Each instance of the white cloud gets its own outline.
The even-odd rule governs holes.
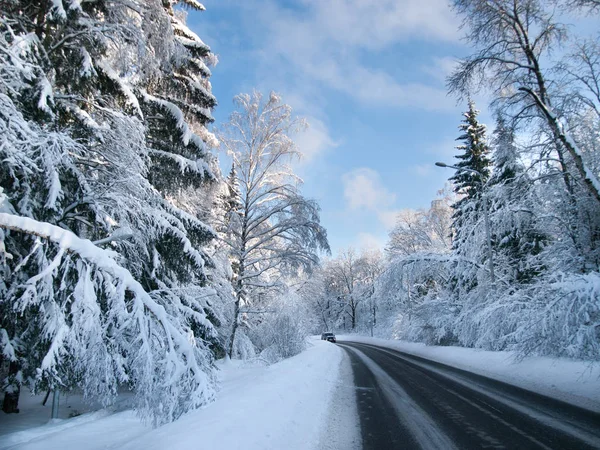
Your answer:
[[[344,194],[347,208],[354,213],[368,213],[375,216],[384,227],[389,230],[394,226],[398,212],[394,207],[397,195],[386,188],[383,184],[380,176],[378,172],[370,168],[359,168],[343,175],[342,180],[344,187]]]
[[[422,68],[422,70],[441,82],[445,82],[448,76],[451,75],[458,66],[459,60],[454,57],[444,57],[442,58],[434,58],[431,65],[426,66]]]
[[[458,36],[456,20],[448,5],[447,0],[379,0],[375,2],[362,0],[331,0],[323,1],[305,0],[304,4],[311,7],[312,12],[311,23],[314,28],[320,31],[330,39],[349,45],[370,49],[379,49],[399,41],[411,39],[417,37],[432,40],[457,40]]]
[[[362,0],[329,0],[325,1],[301,0],[305,8],[289,10],[274,3],[261,4],[260,10],[267,42],[261,52],[265,59],[265,72],[268,79],[271,75],[269,67],[273,64],[279,68],[287,65],[288,77],[297,80],[298,87],[306,92],[325,86],[342,92],[363,103],[396,107],[414,107],[429,110],[451,110],[454,103],[447,97],[445,87],[436,78],[434,86],[418,82],[408,83],[400,82],[384,70],[368,66],[360,57],[364,50],[374,53],[400,43],[408,43],[416,40],[443,41],[458,41],[458,22],[448,6],[446,0],[379,0],[373,3]],[[446,61],[441,60],[435,63],[445,65]],[[281,72],[276,75],[281,79]]]
[[[312,161],[320,155],[321,155],[329,149],[336,147],[339,144],[331,137],[328,129],[324,122],[314,117],[306,117],[309,126],[307,130],[298,134],[295,138],[296,143],[303,156],[302,162],[306,163]]]
[[[384,250],[387,240],[385,237],[377,236],[371,233],[362,232],[357,234],[357,246],[359,250],[363,251],[380,250]]]
[[[445,89],[418,83],[400,84],[389,75],[381,70],[375,70],[357,66],[350,70],[342,66],[337,66],[336,71],[329,74],[329,80],[332,86],[351,95],[365,103],[399,107],[413,107],[428,110],[453,110],[453,101],[449,98]]]
[[[379,173],[372,169],[368,168],[359,168],[343,175],[342,180],[344,187],[344,196],[350,209],[354,210],[363,208],[367,210],[376,211],[387,210],[395,201],[396,195],[388,190],[382,183]]]

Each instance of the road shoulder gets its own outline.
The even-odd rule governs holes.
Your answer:
[[[358,450],[362,448],[361,443],[361,437],[359,420],[356,402],[354,377],[348,354],[343,351],[343,356],[340,362],[339,373],[337,384],[328,407],[328,414],[326,420],[326,424],[321,433],[318,450]]]

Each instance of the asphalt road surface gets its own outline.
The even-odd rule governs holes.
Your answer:
[[[600,414],[592,412],[494,380],[394,350],[367,344],[344,341],[338,343],[350,356],[356,388],[356,397],[364,449],[480,449],[600,449]]]

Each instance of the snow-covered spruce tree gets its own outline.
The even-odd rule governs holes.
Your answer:
[[[511,122],[533,137],[534,143],[525,149],[524,159],[532,165],[526,171],[532,182],[522,199],[537,197],[538,201],[524,207],[534,212],[536,226],[548,239],[540,253],[527,259],[539,262],[534,266],[535,277],[529,282],[499,293],[500,298],[478,313],[469,338],[462,340],[466,346],[495,342],[525,353],[559,355],[596,360],[600,351],[597,331],[600,303],[597,291],[600,243],[600,185],[597,174],[597,150],[593,137],[597,126],[589,126],[589,117],[596,118],[600,109],[597,80],[600,69],[596,35],[587,40],[576,35],[579,30],[560,23],[553,4],[539,0],[505,0],[491,1],[455,0],[454,7],[463,17],[468,40],[473,44],[474,53],[463,61],[449,81],[451,91],[467,96],[478,88],[487,88],[492,95],[493,102]],[[568,9],[590,7],[595,1],[567,1],[559,5]],[[486,323],[503,323],[502,327],[486,327]],[[600,9],[591,7],[590,14],[597,14]],[[497,220],[501,216],[499,210],[493,214]],[[487,330],[493,331],[489,336],[483,336]]]
[[[456,167],[478,171],[481,175],[465,170],[458,171],[449,179],[454,183],[454,192],[464,197],[465,200],[476,198],[481,194],[483,187],[490,175],[490,170],[491,162],[489,158],[490,150],[487,141],[485,125],[479,123],[478,118],[479,111],[476,109],[473,101],[469,101],[468,105],[468,109],[464,114],[463,122],[459,125],[459,130],[463,133],[455,140],[462,141],[462,144],[456,147],[461,153],[455,156],[459,160],[455,165]],[[462,199],[456,203],[460,204]]]
[[[499,115],[492,141],[494,169],[486,187],[486,194],[490,207],[490,224],[494,255],[494,268],[496,280],[493,291],[486,290],[484,285],[479,285],[465,296],[461,311],[455,322],[455,333],[463,345],[486,348],[492,350],[503,350],[514,347],[517,343],[514,336],[520,317],[527,314],[531,304],[521,296],[528,286],[542,281],[546,270],[546,258],[542,253],[551,240],[546,226],[540,218],[547,214],[539,207],[544,203],[539,196],[535,184],[520,161],[514,131]],[[480,249],[482,259],[487,251]],[[476,244],[472,255],[477,254]]]
[[[210,110],[216,106],[216,100],[211,91],[209,66],[216,64],[216,57],[198,36],[185,25],[185,15],[183,11],[174,9],[175,5],[182,4],[189,8],[203,10],[203,6],[194,0],[168,0],[162,2],[168,22],[158,27],[152,23],[157,20],[153,17],[145,19],[154,25],[149,37],[152,48],[166,53],[162,66],[148,70],[135,84],[141,95],[140,106],[145,118],[147,143],[153,164],[150,173],[150,179],[154,186],[166,195],[177,195],[184,186],[191,184],[201,185],[205,178],[214,179],[211,163],[212,157],[205,148],[205,142],[216,147],[215,138],[205,127],[214,121]]]
[[[207,223],[209,218],[206,212],[207,205],[199,205],[200,199],[208,204],[212,199],[203,194],[216,179],[217,164],[214,157],[207,149],[207,145],[214,147],[217,139],[205,127],[214,120],[210,111],[216,104],[209,79],[211,75],[210,66],[217,63],[216,57],[197,35],[186,26],[186,16],[181,7],[201,11],[205,8],[195,0],[171,0],[160,2],[161,12],[146,12],[142,17],[142,28],[149,50],[143,57],[144,64],[138,76],[130,77],[134,93],[137,97],[144,120],[146,143],[149,159],[148,178],[152,186],[159,191],[170,217],[160,226],[176,224],[181,229],[172,234],[167,228],[159,240],[148,244],[151,261],[142,277],[149,289],[177,294],[165,303],[186,309],[186,318],[192,322],[194,333],[208,342],[217,349],[220,345],[212,326],[204,320],[192,320],[194,313],[209,318],[211,323],[219,323],[222,319],[214,292],[205,289],[211,271],[218,278],[214,265],[203,249],[216,234]],[[127,80],[131,66],[118,66],[120,84]],[[157,54],[164,56],[158,64],[152,57]]]
[[[172,420],[191,407],[207,402],[212,396],[212,361],[203,338],[213,334],[208,302],[203,301],[211,292],[203,287],[205,255],[194,246],[211,235],[210,229],[160,194],[148,182],[149,149],[144,142],[149,129],[136,94],[143,98],[142,80],[171,69],[181,51],[175,43],[172,17],[160,2],[118,3],[86,2],[65,7],[62,2],[19,2],[7,5],[1,23],[0,88],[3,166],[0,172],[0,186],[4,189],[1,243],[3,276],[0,327],[3,356],[14,362],[12,380],[29,382],[33,387],[69,388],[77,384],[87,395],[109,404],[120,385],[129,386],[136,394],[138,412],[156,423]],[[174,107],[177,127],[171,138],[200,141]],[[200,156],[194,163],[206,174],[208,165]],[[168,30],[157,38],[152,26]],[[80,238],[96,240],[95,248],[88,242]],[[111,245],[109,253],[97,247]],[[17,386],[8,386],[9,394]]]
[[[455,148],[462,152],[455,157],[459,160],[455,165],[463,170],[458,170],[450,179],[454,185],[454,191],[460,199],[452,205],[454,210],[452,228],[453,232],[452,241],[453,250],[458,259],[455,283],[458,297],[463,289],[469,290],[477,284],[476,273],[481,262],[480,249],[485,246],[485,241],[477,241],[484,235],[477,230],[483,230],[484,201],[488,201],[484,196],[485,184],[489,178],[491,162],[489,158],[490,151],[487,141],[485,125],[480,124],[477,117],[479,113],[473,102],[469,101],[467,110],[464,114],[464,118],[459,127],[462,133],[457,139],[463,143]]]
[[[221,214],[221,218],[217,222],[218,230],[224,238],[225,242],[235,242],[236,238],[236,230],[240,229],[242,224],[243,212],[242,195],[240,189],[240,185],[235,165],[235,163],[233,163],[230,171],[225,181],[223,188],[223,192],[219,193],[217,207]],[[234,253],[230,251],[229,258],[233,272],[237,274],[239,271],[239,261]]]
[[[537,218],[539,199],[536,195],[533,183],[519,159],[519,152],[516,146],[514,130],[507,125],[503,116],[498,116],[493,138],[493,173],[488,182],[489,190],[492,237],[495,248],[495,264],[505,285],[531,282],[543,269],[543,262],[536,258],[550,238],[542,230]]]
[[[233,281],[236,295],[234,318],[228,352],[231,357],[234,351],[241,307],[253,304],[262,293],[281,285],[281,275],[301,268],[309,269],[318,262],[318,251],[329,249],[325,230],[319,223],[319,206],[315,201],[304,198],[299,191],[300,181],[288,164],[300,154],[289,135],[305,127],[303,121],[292,116],[291,107],[283,103],[278,95],[272,92],[266,100],[257,91],[250,95],[242,94],[234,97],[238,110],[233,113],[219,136],[221,144],[230,156],[237,172],[241,207],[233,222],[231,211],[223,211],[224,221],[230,221],[220,239],[230,248],[232,261],[235,261]]]

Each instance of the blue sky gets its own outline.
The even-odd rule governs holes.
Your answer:
[[[297,141],[306,156],[297,169],[304,181],[303,194],[318,200],[322,208],[322,223],[327,227],[333,252],[345,247],[383,247],[397,212],[406,208],[426,208],[451,174],[451,170],[434,167],[434,162],[441,160],[451,164],[461,115],[466,106],[446,95],[445,79],[456,59],[470,52],[460,39],[459,22],[444,0],[260,0],[205,0],[206,12],[189,14],[188,24],[219,56],[219,64],[213,70],[212,86],[220,105],[215,110],[216,125],[226,120],[232,109],[232,96],[256,88],[264,92],[274,90],[302,116],[307,118],[311,126]]]

